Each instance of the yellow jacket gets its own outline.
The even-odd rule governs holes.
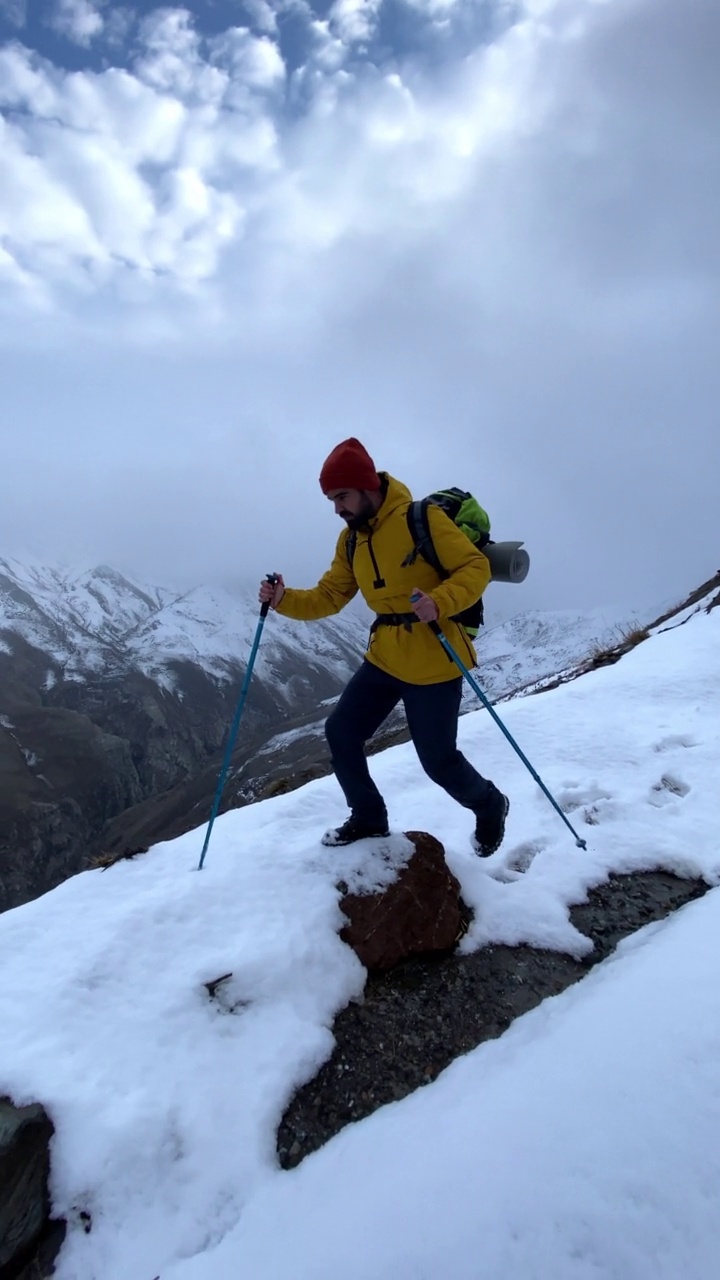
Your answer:
[[[370,525],[370,532],[358,532],[352,566],[347,555],[348,528],[340,533],[331,567],[312,590],[287,589],[276,612],[300,620],[315,620],[338,612],[360,591],[372,611],[379,613],[406,613],[411,610],[410,595],[415,587],[430,595],[438,606],[440,623],[447,638],[467,666],[475,666],[476,656],[464,629],[449,618],[475,603],[491,579],[489,562],[440,508],[430,505],[428,514],[432,537],[440,562],[451,575],[445,580],[419,555],[412,566],[402,564],[414,547],[405,516],[412,499],[409,490],[397,480],[380,473],[388,483],[386,498]],[[459,671],[428,626],[418,621],[408,630],[402,626],[380,625],[371,636],[366,658],[391,675],[412,684],[429,684],[457,678]]]

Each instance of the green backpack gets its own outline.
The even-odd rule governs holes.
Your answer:
[[[472,494],[456,487],[439,490],[420,500],[412,501],[407,512],[407,521],[414,548],[404,561],[404,565],[413,565],[419,554],[435,570],[441,579],[446,579],[450,573],[442,564],[436,551],[429,526],[428,509],[430,505],[439,506],[480,550],[490,542],[490,521],[489,516]],[[484,623],[482,598],[452,619],[461,624],[471,637],[476,636]],[[347,555],[352,566],[356,543],[356,534],[351,530],[347,540]]]

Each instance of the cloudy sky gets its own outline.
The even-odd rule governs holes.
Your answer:
[[[0,553],[105,562],[150,580],[182,584],[250,578],[277,567],[296,585],[310,584],[325,567],[338,525],[316,482],[323,457],[340,438],[358,434],[381,465],[421,493],[456,482],[472,489],[491,512],[495,538],[525,538],[534,568],[522,590],[497,587],[518,608],[655,602],[680,593],[720,566],[717,518],[720,465],[720,7],[715,0],[339,0],[200,0],[191,8],[98,4],[91,0],[0,0]]]

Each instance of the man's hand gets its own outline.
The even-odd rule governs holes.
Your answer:
[[[258,599],[261,604],[269,603],[273,609],[277,608],[285,592],[285,585],[282,575],[278,574],[274,583],[265,579],[261,582],[258,595]]]
[[[421,622],[428,623],[437,621],[439,614],[438,608],[432,597],[415,588],[410,598],[413,611]]]

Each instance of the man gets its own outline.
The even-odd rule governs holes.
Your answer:
[[[339,536],[332,565],[313,590],[287,589],[280,574],[275,585],[263,581],[258,597],[279,613],[298,620],[315,620],[338,612],[360,591],[376,616],[364,661],[344,691],[325,726],[334,770],[351,812],[341,827],[328,831],[322,839],[325,845],[345,845],[362,838],[388,835],[387,807],[369,772],[364,745],[402,699],[414,748],[427,775],[475,815],[474,848],[482,857],[494,853],[502,842],[509,802],[506,796],[473,768],[456,746],[463,677],[426,624],[438,620],[451,644],[471,668],[476,657],[465,631],[451,618],[479,599],[491,576],[488,561],[440,508],[430,505],[428,515],[433,542],[448,576],[444,579],[420,557],[416,557],[406,515],[412,497],[406,487],[384,472],[378,473],[368,451],[352,437],[338,445],[325,460],[320,477],[321,488],[347,526]]]

